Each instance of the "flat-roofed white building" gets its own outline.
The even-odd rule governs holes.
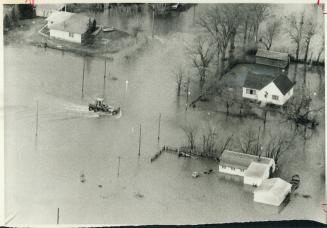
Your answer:
[[[258,188],[254,190],[254,201],[260,203],[266,204],[274,206],[280,206],[287,196],[291,193],[291,189],[292,185],[284,180],[280,178],[270,178],[272,179],[267,179],[263,181],[263,182]]]

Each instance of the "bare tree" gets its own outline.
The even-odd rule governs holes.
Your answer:
[[[325,47],[324,33],[319,33],[320,38],[320,42],[319,46],[320,44],[320,49],[316,60],[316,64],[318,64],[320,61],[321,56],[324,51]]]
[[[289,101],[285,107],[285,114],[286,120],[291,121],[295,124],[296,127],[295,130],[298,130],[299,126],[303,126],[304,128],[304,133],[303,135],[306,140],[308,138],[306,134],[308,128],[314,130],[319,123],[318,122],[316,117],[319,112],[319,111],[323,110],[324,107],[322,107],[312,108],[312,99],[309,92],[304,91],[302,95],[298,97],[294,97]]]
[[[216,157],[218,157],[219,158],[223,152],[224,150],[229,149],[230,145],[231,146],[233,138],[233,134],[224,139],[220,142],[216,152]]]
[[[273,136],[269,138],[269,140],[264,147],[265,155],[267,157],[274,159],[276,165],[277,164],[278,164],[279,159],[282,155],[285,152],[290,148],[294,139],[294,134],[293,136],[287,135],[281,135],[283,136],[277,135],[279,136]]]
[[[188,124],[190,125],[185,125],[181,127],[185,134],[187,138],[188,143],[188,147],[192,150],[194,150],[196,147],[196,137],[198,132],[198,128],[196,126],[192,125]]]
[[[244,132],[240,138],[239,136],[239,146],[242,152],[246,154],[248,154],[259,155],[261,152],[261,147],[259,142],[260,138],[260,129],[259,127],[259,132],[257,133],[252,129],[247,130],[245,133]]]
[[[281,26],[281,22],[280,19],[274,19],[276,20],[269,21],[267,24],[267,26],[262,36],[259,41],[265,46],[267,50],[270,50],[271,47],[273,42],[274,38],[279,34]]]
[[[183,79],[186,75],[184,68],[185,67],[180,66],[174,73],[175,78],[176,76],[177,90],[177,96],[180,96],[182,86],[183,82]]]
[[[296,61],[298,61],[299,57],[300,46],[303,38],[303,34],[304,16],[304,12],[302,12],[299,18],[294,14],[287,18],[287,21],[289,25],[289,27],[287,30],[292,42],[296,44]]]
[[[216,44],[217,51],[217,55],[219,60],[218,67],[218,71],[221,78],[224,73],[225,69],[225,64],[224,64],[226,53],[227,48],[231,38],[235,32],[235,28],[237,28],[239,24],[240,13],[239,12],[239,6],[232,4],[220,4],[222,5],[212,7],[212,8],[208,9],[206,13],[200,17],[199,25],[203,27],[209,34]]]
[[[202,136],[202,153],[203,155],[211,157],[215,152],[216,150],[216,137],[217,135],[216,130],[213,126],[208,124],[207,131],[207,133],[204,133]]]
[[[257,44],[258,41],[258,37],[259,27],[262,22],[269,16],[271,6],[268,4],[261,4],[257,3],[259,4],[252,4],[250,9],[252,22],[251,24],[252,24],[254,39]]]
[[[304,40],[305,52],[304,61],[307,62],[309,48],[312,37],[315,35],[316,31],[316,25],[313,20],[313,18],[311,18],[305,23],[304,30]]]
[[[197,70],[200,77],[200,81],[205,81],[207,74],[209,65],[214,56],[214,54],[211,47],[211,43],[206,42],[208,40],[203,37],[198,37],[195,41],[195,43],[193,47],[188,49],[188,51],[192,59],[193,65]]]

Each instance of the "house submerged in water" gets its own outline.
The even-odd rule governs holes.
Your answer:
[[[290,61],[289,55],[286,53],[284,53],[269,51],[258,49],[256,56],[256,65],[262,65],[274,69],[275,74],[270,74],[249,72],[246,77],[242,90],[242,97],[245,98],[255,100],[265,104],[268,103],[278,105],[284,105],[293,95],[293,88],[295,83],[291,81],[287,76],[288,69]]]
[[[275,163],[273,159],[265,157],[261,157],[253,155],[226,150],[222,154],[219,165],[219,172],[221,173],[243,177],[244,184],[249,185],[256,186],[260,186],[264,180],[269,178],[275,170]]]
[[[48,21],[48,28],[50,33],[50,37],[51,37],[67,41],[81,44],[84,43],[90,33],[91,34],[96,28],[96,20],[93,18],[78,14],[74,13],[67,12],[61,11],[56,11],[51,14],[46,20]]]

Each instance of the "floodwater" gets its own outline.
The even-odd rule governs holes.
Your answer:
[[[279,214],[266,213],[255,209],[252,194],[244,190],[241,183],[227,181],[219,178],[217,174],[217,163],[212,161],[182,158],[164,152],[155,162],[150,163],[150,159],[158,150],[159,144],[177,146],[186,144],[186,140],[180,127],[185,121],[195,123],[202,127],[210,120],[217,125],[219,135],[241,132],[251,126],[258,127],[262,122],[255,120],[226,119],[223,114],[208,115],[208,111],[192,110],[185,111],[185,96],[177,100],[175,78],[172,72],[185,61],[185,55],[182,36],[188,37],[186,33],[160,35],[164,42],[146,51],[137,58],[127,62],[123,57],[107,63],[107,75],[105,95],[106,103],[123,108],[121,118],[109,117],[102,117],[87,111],[87,104],[103,93],[104,60],[94,58],[86,58],[84,97],[81,96],[83,57],[64,52],[27,46],[8,45],[4,47],[5,95],[5,156],[6,216],[12,218],[10,224],[55,224],[57,220],[57,211],[59,207],[59,224],[189,224],[230,222],[260,220],[305,219],[324,221],[324,215],[320,205],[324,199],[324,182],[320,175],[321,171],[319,164],[324,147],[324,115],[320,115],[321,127],[304,146],[302,138],[297,137],[292,148],[283,157],[280,174],[287,180],[294,174],[299,174],[301,178],[301,185],[297,192],[311,195],[308,199],[297,197]],[[272,116],[267,123],[266,134],[276,134],[289,131],[290,126],[280,122]],[[306,74],[313,91],[318,90],[322,79],[316,71],[312,70]],[[213,168],[215,173],[208,175],[203,174],[194,180],[191,175],[193,171],[202,172]],[[158,119],[161,112],[160,142],[158,144]],[[321,94],[314,99],[319,103],[323,102],[324,96]],[[141,146],[139,155],[139,136],[141,124]],[[81,174],[85,174],[85,182],[81,183]],[[304,66],[298,66],[299,73]],[[290,74],[295,70],[291,65]],[[38,119],[36,114],[38,102]]]

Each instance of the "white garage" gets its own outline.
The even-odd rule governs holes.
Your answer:
[[[270,178],[272,179],[267,179],[263,181],[261,185],[256,189],[254,191],[254,201],[260,203],[276,206],[280,206],[287,196],[291,191],[291,184],[287,182],[280,178]]]

